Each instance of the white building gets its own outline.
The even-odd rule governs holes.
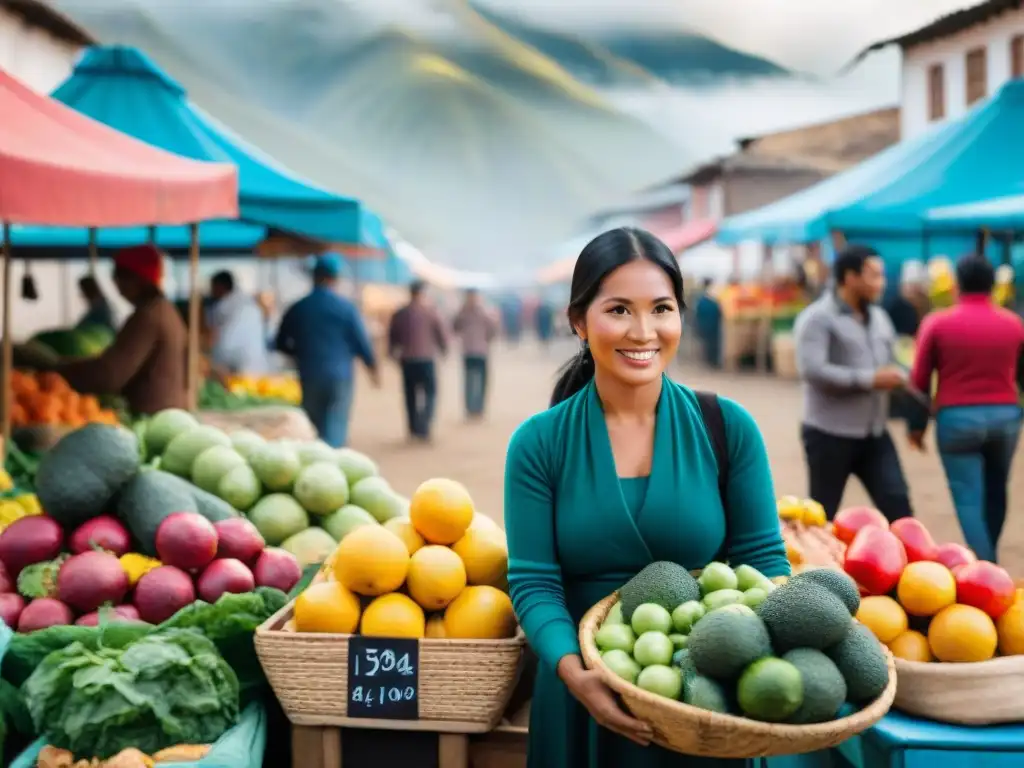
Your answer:
[[[67,77],[81,48],[93,43],[88,34],[40,0],[0,0],[0,68],[36,90],[47,93]]]
[[[990,0],[945,16],[918,30],[873,44],[860,56],[890,45],[898,45],[902,50],[901,81],[901,138],[906,139],[920,134],[933,124],[960,116],[978,101],[992,95],[1009,79],[1024,77],[1024,0]]]

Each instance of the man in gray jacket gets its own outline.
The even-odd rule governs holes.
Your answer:
[[[893,363],[894,329],[885,311],[876,305],[885,287],[884,265],[875,250],[853,244],[838,254],[833,265],[834,287],[802,312],[794,326],[798,368],[805,392],[801,431],[809,475],[809,495],[823,505],[829,520],[836,514],[850,475],[858,477],[875,504],[890,521],[912,515],[907,486],[897,452],[885,425],[889,411],[889,393],[905,385],[906,373]]]

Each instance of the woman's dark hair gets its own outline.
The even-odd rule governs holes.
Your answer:
[[[956,278],[960,294],[991,294],[995,283],[995,269],[984,255],[968,254],[957,261],[956,268]]]
[[[615,270],[633,261],[646,260],[655,264],[665,272],[672,284],[673,293],[681,311],[685,306],[683,299],[683,280],[676,257],[668,246],[651,233],[638,228],[621,227],[599,234],[583,248],[574,266],[567,315],[574,334],[576,324],[582,320],[588,308],[597,295],[604,280]],[[584,342],[579,353],[567,362],[560,371],[549,405],[554,406],[580,391],[594,377],[595,363],[588,345]]]

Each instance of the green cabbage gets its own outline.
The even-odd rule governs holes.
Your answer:
[[[239,720],[239,680],[210,639],[193,629],[169,629],[142,638],[119,649],[102,647],[92,651],[79,641],[48,655],[27,680],[22,691],[34,727],[52,744],[80,756],[110,757],[131,746],[149,754],[177,744],[211,744]]]

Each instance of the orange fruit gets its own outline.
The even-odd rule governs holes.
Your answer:
[[[376,598],[364,609],[360,629],[361,634],[372,637],[421,638],[425,637],[425,616],[421,607],[409,597],[400,593],[391,593]]]
[[[425,545],[424,539],[416,530],[409,517],[402,516],[391,519],[384,523],[384,527],[399,537],[406,545],[410,555],[413,554]]]
[[[500,525],[490,517],[484,514],[478,512],[474,514],[468,530],[485,529],[496,531],[500,531],[502,530]]]
[[[420,549],[410,557],[406,586],[410,596],[420,605],[428,610],[434,611],[443,609],[457,597],[466,586],[467,581],[466,568],[458,555],[449,548],[438,545],[429,545]]]
[[[934,660],[927,637],[919,631],[909,630],[902,633],[889,643],[887,645],[895,657],[909,661],[922,662],[929,662]]]
[[[496,529],[470,528],[451,548],[460,557],[465,565],[468,583],[476,585],[487,585],[498,586],[507,574],[508,564],[507,544],[503,533]]]
[[[930,624],[928,632],[928,639],[931,650],[936,659],[943,662],[959,662],[964,663],[985,661],[994,657],[998,643],[998,634],[995,624],[987,614],[972,606],[954,604],[945,608],[935,615]]]
[[[438,478],[425,481],[419,486],[410,500],[409,516],[415,528],[428,543],[448,545],[455,544],[464,534],[474,518],[474,508],[472,500],[466,488],[458,482],[447,479]]]
[[[998,637],[998,645],[1000,653],[1005,656],[1024,654],[1024,603],[1018,600],[997,620],[996,625]]]
[[[444,623],[446,637],[456,639],[501,639],[514,637],[517,623],[511,600],[504,592],[492,586],[468,586],[445,610]]]
[[[444,618],[443,614],[435,614],[428,619],[426,624],[425,633],[425,638],[442,639],[446,637],[444,625]]]
[[[358,596],[338,582],[321,582],[310,586],[296,597],[294,611],[295,631],[350,634],[355,632],[359,624],[361,607]]]
[[[893,598],[886,596],[870,596],[862,599],[860,606],[856,615],[856,619],[866,626],[876,637],[883,644],[889,643],[908,630],[908,617],[903,608]]]
[[[395,534],[381,526],[373,525],[364,525],[353,530],[341,540],[333,556],[333,570],[337,581],[357,594],[368,596],[377,596],[399,589],[405,581],[409,565],[409,553],[405,543]]]
[[[950,570],[940,563],[924,561],[910,563],[903,571],[897,586],[897,598],[908,614],[923,617],[933,616],[956,601],[956,581]]]

